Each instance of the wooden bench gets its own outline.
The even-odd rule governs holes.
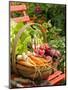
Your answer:
[[[53,73],[55,74],[50,75],[47,80],[50,84],[51,85],[59,85],[64,79],[65,81],[65,74],[60,71],[56,71],[56,72]],[[45,80],[45,76],[43,79]]]
[[[27,11],[26,5],[17,5],[11,6],[10,4],[10,14],[14,13],[15,12],[21,12],[22,16],[20,17],[15,17],[12,19],[16,22],[29,22],[30,20],[29,16],[26,14],[26,9]]]

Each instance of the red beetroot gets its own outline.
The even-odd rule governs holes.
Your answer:
[[[50,55],[51,48],[46,48],[45,51],[45,55]]]
[[[51,61],[52,59],[52,57],[51,56],[47,56],[45,57],[46,59]]]
[[[56,57],[60,57],[61,55],[60,51],[56,50],[55,55]]]
[[[56,57],[60,57],[61,55],[59,51],[54,49],[51,49],[50,52],[50,56]]]
[[[51,49],[50,52],[51,57],[52,56],[56,56],[55,55],[56,50],[55,49]]]

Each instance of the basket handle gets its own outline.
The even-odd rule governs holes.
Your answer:
[[[17,70],[16,70],[16,58],[15,57],[16,55],[15,56],[16,46],[19,39],[21,35],[26,30],[27,27],[31,26],[31,25],[34,25],[34,24],[38,25],[41,28],[42,32],[44,29],[41,24],[37,24],[37,23],[28,23],[24,27],[20,29],[19,32],[16,34],[15,39],[14,39],[13,48],[12,48],[12,67],[13,67],[13,71],[17,73]],[[43,32],[42,33],[43,33]]]

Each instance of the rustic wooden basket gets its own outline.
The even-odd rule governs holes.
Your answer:
[[[22,65],[16,61],[16,55],[15,50],[16,52],[16,46],[19,39],[21,35],[27,28],[28,27],[35,24],[36,23],[30,23],[26,24],[22,29],[21,27],[21,31],[20,29],[16,36],[14,40],[14,42],[12,50],[12,67],[14,72],[18,74],[27,78],[30,78],[34,80],[35,79],[40,77],[41,78],[45,76],[46,78],[52,73],[52,69],[50,66],[49,68],[47,64],[49,63],[44,62],[44,65],[40,65],[42,64],[38,65],[34,66],[36,65],[29,65],[25,63],[24,64],[22,60],[23,65],[22,63]],[[43,30],[44,30],[42,26],[39,24],[37,25]]]

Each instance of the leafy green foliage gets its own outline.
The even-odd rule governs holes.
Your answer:
[[[15,36],[18,32],[24,25],[22,22],[18,23],[18,24],[13,21],[13,20],[11,20],[10,25],[10,40],[11,46],[12,46]]]
[[[22,52],[27,52],[28,51],[27,46],[27,45],[31,40],[31,36],[29,35],[27,36],[26,34],[23,38],[23,36],[21,37],[25,40],[20,39],[22,40],[19,40],[18,45],[17,43],[16,54],[22,54]],[[24,39],[24,37],[25,37],[25,38]]]
[[[65,5],[50,5],[52,6],[48,8],[47,15],[47,19],[49,20],[50,19],[53,25],[57,27],[62,29],[62,35],[66,34],[65,33],[64,29],[65,31],[65,20],[66,16],[65,18],[66,9],[65,11],[66,7]]]
[[[18,42],[18,43],[16,48],[16,54],[21,54],[22,52],[26,52],[27,51],[27,44],[28,44],[28,42],[30,42],[31,39],[31,37],[28,31],[26,31],[22,33],[22,36],[20,38]],[[20,22],[20,23],[16,24],[16,26],[14,27],[14,23],[13,26],[11,25],[10,29],[11,31],[10,31],[10,42],[11,42],[11,49],[14,43],[14,40],[16,35],[19,31],[24,26],[24,23]],[[11,23],[12,24],[12,23]]]
[[[16,54],[22,54],[22,52],[27,52],[29,50],[32,51],[32,39],[34,39],[34,42],[35,44],[39,44],[40,43],[41,44],[43,42],[43,37],[41,31],[39,30],[38,26],[35,26],[35,25],[33,27],[30,26],[30,27],[26,28],[26,31],[24,31],[19,39],[18,43],[17,43],[17,47],[16,47]],[[10,43],[11,43],[11,49],[13,47],[14,44],[14,40],[16,35],[22,27],[25,25],[24,23],[20,22],[20,23],[17,23],[18,24],[14,23],[13,25],[11,21],[11,25],[10,25]],[[15,24],[16,24],[16,25]],[[14,25],[15,25],[15,26]],[[28,48],[29,47],[29,48]]]

